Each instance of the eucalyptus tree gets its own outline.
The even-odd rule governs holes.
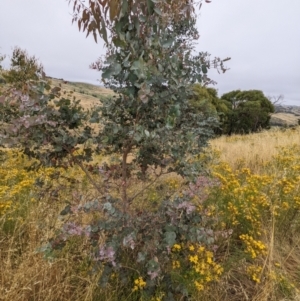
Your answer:
[[[165,167],[165,162],[174,162],[168,170],[175,171],[184,176],[196,176],[199,171],[194,164],[189,164],[188,158],[199,153],[201,148],[212,135],[216,119],[191,110],[188,100],[192,93],[191,85],[196,82],[209,83],[207,72],[211,65],[210,56],[204,52],[198,54],[194,52],[194,43],[199,37],[196,25],[196,13],[193,1],[165,1],[161,0],[113,1],[90,1],[85,5],[85,1],[74,1],[74,13],[73,20],[88,35],[92,33],[96,41],[98,34],[104,41],[107,49],[106,55],[90,66],[101,72],[102,80],[106,87],[113,89],[117,96],[103,101],[101,107],[94,111],[92,121],[101,122],[102,126],[97,139],[100,146],[106,153],[118,153],[122,158],[122,164],[123,202],[128,203],[133,199],[127,196],[126,189],[128,183],[129,167],[127,163],[128,155],[133,152],[136,156],[134,161],[140,168],[139,177],[145,178],[148,166]],[[216,58],[212,64],[225,71],[222,60]]]
[[[44,69],[42,64],[38,62],[38,59],[34,56],[29,56],[26,50],[22,49],[19,47],[15,47],[12,54],[10,61],[10,68],[2,75],[7,83],[12,84],[19,89],[23,87],[25,83],[29,80],[37,80],[44,73]]]
[[[274,111],[274,106],[270,100],[266,97],[262,91],[258,90],[252,90],[246,91],[236,90],[223,94],[220,99],[227,103],[228,109],[226,122],[224,124],[224,133],[230,134],[235,133],[245,133],[256,132],[262,129],[269,127],[270,116]]]

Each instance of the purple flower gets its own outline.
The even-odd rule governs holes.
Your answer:
[[[81,236],[79,235],[85,234],[85,232],[82,228],[82,227],[79,226],[72,222],[68,223],[66,223],[63,228],[64,232],[70,235],[76,235]]]
[[[115,249],[114,251],[113,247],[108,246],[104,246],[99,249],[98,257],[97,255],[96,260],[104,261],[112,263],[113,266],[116,266],[115,259]]]

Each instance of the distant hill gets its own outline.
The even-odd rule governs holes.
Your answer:
[[[275,112],[276,113],[272,114],[270,122],[271,126],[290,127],[294,126],[299,125],[300,115],[300,108],[299,106],[281,105],[275,105]]]
[[[69,94],[70,93],[78,99],[80,99],[82,105],[86,108],[90,108],[101,100],[110,96],[114,94],[112,90],[96,85],[86,83],[78,82],[74,82],[68,81],[63,79],[49,78],[53,86],[61,86],[62,90]]]

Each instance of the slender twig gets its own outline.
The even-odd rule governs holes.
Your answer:
[[[82,170],[86,175],[89,180],[96,190],[101,194],[103,194],[103,190],[102,189],[95,181],[91,176],[90,174],[84,166],[73,154],[68,148],[64,146],[63,148],[70,154],[73,160]]]
[[[122,185],[121,183],[122,191],[122,196],[124,212],[126,211],[127,205],[127,168],[126,164],[127,158],[129,151],[129,150],[130,149],[126,148],[123,153],[122,160]]]
[[[132,202],[135,198],[141,194],[146,190],[158,180],[158,178],[164,173],[160,173],[160,174],[156,176],[156,178],[142,189],[132,197],[130,198],[130,202]]]

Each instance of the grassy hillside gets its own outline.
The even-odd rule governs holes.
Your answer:
[[[271,115],[271,117],[270,124],[274,126],[285,127],[289,127],[293,126],[298,125],[299,119],[299,117],[292,113],[287,113],[279,112]]]
[[[207,258],[203,262],[203,281],[198,284],[199,290],[193,292],[191,300],[223,300],[227,301],[238,300],[300,300],[300,278],[300,197],[300,128],[292,130],[280,131],[271,131],[245,136],[221,137],[211,141],[211,146],[201,158],[206,165],[206,175],[200,177],[197,186],[184,184],[183,179],[171,175],[161,179],[150,189],[145,192],[140,200],[145,207],[160,201],[167,196],[189,191],[193,193],[195,203],[203,213],[203,218],[210,219],[217,238],[214,252],[205,251]],[[66,169],[43,168],[36,171],[29,171],[29,160],[19,154],[18,150],[1,150],[0,159],[0,300],[11,301],[45,301],[72,300],[76,301],[117,300],[146,300],[141,295],[131,294],[125,298],[125,292],[118,291],[118,281],[107,288],[102,288],[98,283],[101,272],[94,273],[89,254],[90,246],[86,237],[78,237],[71,240],[63,250],[50,255],[47,251],[47,243],[69,217],[59,214],[66,205],[74,206],[91,200],[100,195],[94,191],[84,173],[77,167]],[[215,280],[210,279],[212,275],[209,269],[211,258],[221,267]],[[74,218],[86,224],[95,217],[78,213]],[[172,251],[177,258],[174,274],[180,261],[180,248],[186,247],[178,245],[178,250]],[[94,158],[95,162],[103,162],[104,158],[100,156]],[[163,295],[157,295],[153,300],[163,300]],[[193,250],[190,245],[189,252]]]
[[[72,96],[76,97],[76,99],[80,99],[82,104],[85,108],[91,108],[94,104],[100,102],[98,101],[102,99],[113,95],[112,91],[103,87],[90,84],[86,83],[76,82],[71,82],[60,79],[50,78],[51,82],[53,86],[57,86],[61,85],[62,90],[67,92],[68,93],[72,92]]]

